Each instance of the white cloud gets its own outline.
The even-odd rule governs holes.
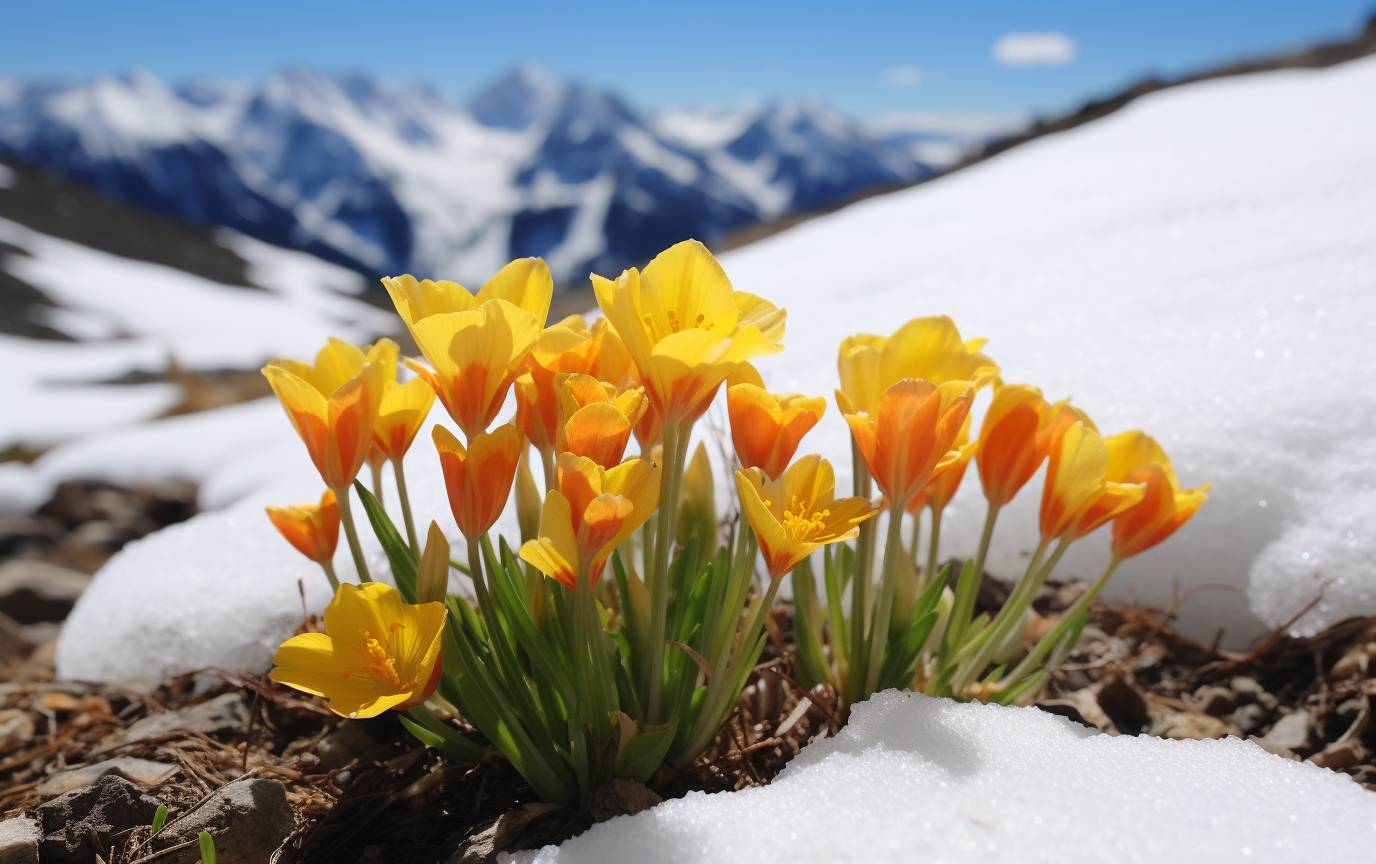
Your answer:
[[[1076,57],[1077,46],[1074,40],[1065,33],[1055,32],[1004,33],[993,45],[993,58],[1001,64],[1008,66],[1057,66],[1069,63]]]
[[[899,89],[911,89],[917,87],[922,83],[924,76],[922,69],[914,65],[892,66],[884,71],[883,80],[888,86]]]

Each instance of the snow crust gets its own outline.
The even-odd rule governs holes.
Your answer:
[[[636,815],[612,819],[561,845],[501,859],[522,864],[566,864],[649,861],[671,864],[730,861],[831,864],[835,862],[1026,862],[1152,864],[1168,861],[1223,862],[1366,862],[1376,841],[1376,797],[1343,775],[1278,757],[1241,740],[1181,741],[1097,734],[1038,709],[966,704],[889,690],[856,707],[847,726],[834,738],[812,742],[769,786],[731,793],[693,793]]]
[[[1323,590],[1322,601],[1295,626],[1302,633],[1348,615],[1376,612],[1376,392],[1358,376],[1376,366],[1376,246],[1370,239],[1376,220],[1376,113],[1352,110],[1376,90],[1376,58],[1320,72],[1280,72],[1206,83],[1160,93],[1090,126],[1048,138],[934,183],[848,208],[723,257],[735,285],[789,307],[788,351],[759,365],[771,387],[826,394],[835,386],[835,344],[850,331],[888,332],[912,315],[951,314],[967,336],[987,336],[1008,381],[1036,383],[1052,397],[1074,396],[1107,433],[1139,425],[1162,440],[1184,484],[1215,483],[1210,502],[1176,538],[1122,567],[1109,594],[1168,606],[1176,589],[1193,593],[1179,608],[1183,629],[1207,640],[1222,626],[1231,645],[1286,622]],[[261,670],[273,644],[289,635],[300,609],[292,585],[304,565],[261,516],[261,505],[311,500],[320,492],[303,450],[280,412],[244,406],[234,420],[160,421],[102,452],[95,438],[58,450],[29,470],[56,475],[123,461],[201,480],[208,504],[224,504],[257,488],[252,498],[130,547],[99,573],[64,629],[57,669],[64,677],[121,678],[214,664]],[[1035,538],[1037,479],[1002,517],[988,569],[999,574],[1019,574]],[[452,530],[431,451],[423,432],[410,458],[417,515]],[[973,551],[983,513],[973,472],[943,525],[943,549],[953,556]],[[802,447],[833,459],[840,489],[848,487],[849,449],[843,422],[833,407]],[[1071,550],[1058,573],[1093,578],[1106,560],[1107,538],[1098,534]],[[187,620],[216,622],[193,640],[175,635]],[[165,641],[139,636],[145,621],[164,630]],[[0,472],[0,491],[23,484]],[[311,612],[323,608],[323,595],[309,594]],[[226,593],[234,595],[234,615],[223,613]],[[257,635],[242,651],[246,627]]]

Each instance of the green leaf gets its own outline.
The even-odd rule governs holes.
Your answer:
[[[616,776],[629,778],[643,782],[649,779],[662,763],[674,736],[675,724],[640,725],[623,712],[615,712],[612,716],[612,725],[617,731],[617,742],[614,769]]]
[[[997,693],[990,701],[996,704],[1005,705],[1010,704],[1023,694],[1039,686],[1049,673],[1046,669],[1041,669],[1029,675],[1013,686]]]
[[[162,830],[166,823],[168,816],[168,809],[165,804],[159,804],[155,812],[151,825],[152,835],[156,835]]]
[[[938,655],[944,660],[953,656],[961,646],[962,639],[970,632],[972,614],[982,576],[974,571],[973,561],[967,559],[963,565],[956,585],[954,602]]]
[[[437,751],[447,759],[460,764],[473,764],[479,761],[485,752],[483,748],[452,728],[441,722],[427,711],[419,711],[414,709],[409,713],[398,717],[404,728],[425,747]]]
[[[797,650],[799,683],[809,689],[817,684],[830,681],[822,642],[823,632],[822,616],[810,557],[799,564],[790,575],[793,591],[793,631]]]
[[[408,603],[414,603],[416,599],[415,589],[418,576],[418,561],[407,543],[390,519],[378,499],[359,481],[355,481],[354,488],[358,493],[371,526],[388,559],[396,586],[402,597]]]
[[[198,843],[202,864],[216,864],[216,853],[214,841],[210,833],[203,830],[198,835]]]

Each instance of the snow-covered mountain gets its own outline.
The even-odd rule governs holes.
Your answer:
[[[289,69],[258,83],[199,81],[170,85],[144,72],[71,83],[0,81],[0,153],[92,185],[110,196],[197,223],[226,226],[274,244],[298,248],[369,273],[408,271],[478,281],[512,256],[543,254],[561,280],[582,280],[589,269],[616,270],[688,235],[714,241],[734,229],[796,211],[830,207],[865,191],[922,178],[932,170],[901,136],[889,136],[817,104],[777,104],[750,111],[646,114],[609,91],[560,80],[534,67],[521,66],[493,81],[464,104],[447,101],[422,85],[385,83],[364,76]]]

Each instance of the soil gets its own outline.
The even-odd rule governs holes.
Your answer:
[[[277,779],[284,785],[295,823],[276,859],[285,862],[428,862],[492,860],[496,852],[559,842],[598,821],[692,791],[737,789],[768,783],[810,739],[838,731],[829,692],[804,692],[793,683],[788,613],[781,609],[773,622],[774,639],[725,731],[687,774],[657,776],[648,787],[624,782],[605,790],[588,809],[574,813],[540,804],[515,772],[496,759],[471,767],[450,766],[413,744],[393,717],[347,722],[327,713],[318,702],[260,679],[212,670],[171,680],[152,690],[53,681],[51,646],[0,639],[13,679],[0,687],[0,818],[33,811],[44,799],[43,783],[63,769],[126,756],[175,769],[146,791],[176,818],[228,783],[246,777]],[[1187,639],[1173,630],[1169,611],[1098,603],[1078,649],[1055,672],[1040,706],[1111,734],[1150,734],[1177,738],[1250,737],[1274,752],[1342,771],[1376,791],[1376,725],[1369,722],[1376,681],[1367,670],[1376,657],[1376,619],[1351,619],[1312,639],[1268,638],[1247,652],[1228,652]],[[129,864],[150,853],[148,826],[138,823],[113,832],[109,864]],[[1038,599],[1040,611],[1050,616],[1073,601],[1081,585],[1051,585]],[[202,712],[161,717],[154,736],[128,734],[141,719],[200,706]],[[207,703],[223,706],[227,693],[237,712],[204,718]],[[982,600],[994,603],[1006,587],[991,579]]]

